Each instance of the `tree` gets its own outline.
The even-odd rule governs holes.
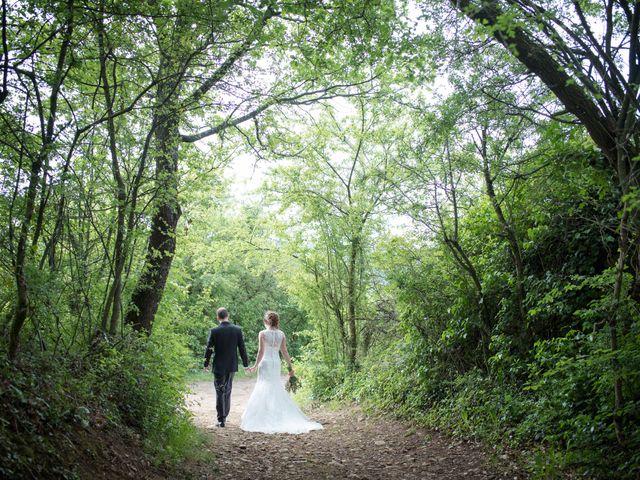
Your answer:
[[[36,245],[42,226],[42,215],[36,211],[37,192],[42,182],[46,188],[46,177],[50,162],[58,124],[58,105],[62,85],[69,71],[68,67],[71,43],[75,25],[74,6],[73,0],[68,0],[59,13],[61,39],[48,97],[45,104],[35,72],[17,68],[16,73],[27,78],[33,86],[33,90],[27,89],[27,102],[36,104],[40,127],[37,149],[29,151],[30,165],[28,172],[28,184],[21,216],[21,224],[17,240],[14,262],[13,263],[17,297],[14,316],[11,324],[8,355],[12,360],[17,356],[20,332],[29,314],[29,289],[26,271],[30,235]],[[9,52],[5,49],[5,60],[3,97],[6,98],[7,90],[7,65]],[[3,23],[6,27],[6,7],[3,3]],[[35,215],[36,224],[32,233],[32,223]],[[23,144],[18,137],[18,145]],[[41,193],[45,199],[45,192]],[[20,149],[21,156],[24,151]]]
[[[527,350],[531,341],[525,304],[526,299],[525,272],[521,233],[522,229],[515,217],[526,215],[526,207],[517,204],[518,212],[514,213],[515,196],[521,183],[526,181],[531,174],[544,169],[539,166],[528,166],[539,153],[532,146],[526,147],[525,142],[532,144],[537,135],[527,116],[508,115],[500,98],[498,93],[493,98],[481,97],[477,100],[479,104],[466,110],[466,115],[461,115],[461,126],[471,138],[474,152],[478,160],[477,170],[481,173],[484,189],[509,250],[514,272],[515,326],[517,342],[522,352]],[[537,145],[537,149],[543,149],[543,145]],[[466,105],[473,105],[473,100]]]
[[[482,364],[486,365],[493,322],[493,313],[485,294],[482,277],[476,262],[477,250],[464,238],[462,224],[467,213],[474,203],[473,193],[476,176],[463,134],[457,128],[463,117],[462,111],[447,112],[438,117],[423,104],[419,97],[413,105],[414,111],[407,112],[405,122],[415,125],[415,130],[401,140],[407,144],[395,161],[404,174],[394,185],[395,197],[391,205],[399,214],[408,216],[423,229],[425,240],[435,240],[442,242],[456,266],[469,280],[475,293],[475,303],[479,305],[480,317],[475,328],[481,338]]]
[[[365,4],[346,2],[329,7],[300,5],[285,3],[255,7],[247,5],[232,6],[226,4],[211,17],[209,8],[184,5],[177,16],[158,24],[161,59],[158,76],[162,80],[158,86],[156,113],[152,124],[154,132],[158,199],[149,237],[147,255],[142,274],[134,291],[127,320],[135,329],[150,333],[154,316],[159,304],[175,250],[175,230],[180,214],[177,196],[177,176],[181,142],[190,143],[218,134],[229,128],[257,118],[273,105],[296,105],[347,94],[348,85],[360,83],[362,77],[336,74],[336,63],[325,60],[328,51],[346,51],[341,41],[381,39],[385,43],[389,30],[383,26],[381,35],[371,27],[371,19],[381,20],[379,27],[389,22],[389,11],[384,8],[369,10]],[[278,71],[278,78],[270,84],[263,85],[258,75],[247,74],[244,70],[250,64],[255,72],[258,59],[270,56],[280,61],[284,60],[282,46],[292,39],[305,39],[296,53],[289,44],[286,54],[294,59],[292,72]],[[193,122],[187,113],[205,111],[222,100],[222,121],[218,115],[206,115],[214,125],[202,128],[197,133],[185,134],[179,130]],[[208,27],[215,24],[215,31],[204,30],[207,36],[204,43],[199,42],[198,28]],[[305,43],[309,37],[318,38],[319,45],[312,48]],[[352,54],[357,57],[366,52],[357,47]],[[243,82],[254,84],[248,95]],[[351,63],[349,54],[341,58]],[[231,85],[231,91],[224,91]]]
[[[86,221],[99,237],[101,246],[114,280],[104,311],[102,328],[114,330],[118,325],[123,284],[121,278],[127,257],[126,246],[131,238],[124,233],[132,231],[137,221],[136,206],[139,188],[145,171],[144,149],[131,145],[136,132],[135,123],[142,119],[137,110],[156,81],[146,75],[144,56],[152,59],[148,39],[148,24],[138,19],[127,8],[136,9],[135,4],[122,7],[99,1],[94,7],[70,2],[60,4],[50,12],[37,2],[24,2],[11,9],[8,21],[21,27],[8,33],[4,46],[6,54],[7,95],[2,103],[2,124],[9,140],[1,144],[6,158],[15,164],[13,197],[10,202],[8,248],[15,271],[17,299],[11,330],[10,357],[17,354],[20,333],[28,317],[39,323],[28,306],[38,302],[30,297],[39,277],[59,273],[62,256],[86,266],[92,263],[90,253],[95,245],[94,239],[70,226],[78,219],[76,226]],[[106,211],[116,210],[117,235],[112,247],[110,235],[101,230],[102,226],[92,215],[92,209],[106,197],[92,204],[94,190],[90,179],[82,178],[81,172],[89,171],[100,177],[102,156],[106,150],[110,153],[109,164],[115,185],[113,205],[107,201],[99,206]],[[23,158],[36,159],[31,163],[29,188],[22,192]],[[73,285],[85,287],[95,280],[72,269]],[[72,203],[80,197],[86,208],[76,215]],[[123,159],[120,150],[131,154],[131,160]],[[14,236],[14,225],[20,225],[20,235]],[[63,248],[67,234],[72,248]],[[123,62],[121,57],[123,51],[131,52]],[[129,178],[130,168],[138,172]],[[102,131],[107,142],[100,142]],[[141,161],[134,162],[139,152]]]
[[[72,1],[58,4],[50,11],[37,0],[2,9],[2,88],[0,93],[3,139],[0,148],[10,163],[4,172],[12,178],[7,184],[6,247],[16,288],[16,302],[9,329],[11,357],[17,356],[20,334],[28,319],[39,322],[30,305],[38,302],[30,293],[38,290],[37,280],[51,274],[61,280],[64,260],[79,267],[71,270],[73,281],[59,283],[66,296],[77,287],[84,293],[70,302],[84,333],[96,329],[116,333],[122,318],[136,329],[150,333],[175,252],[175,231],[180,217],[179,192],[184,164],[197,158],[206,171],[206,157],[195,143],[228,135],[224,132],[251,121],[258,132],[269,122],[269,110],[353,94],[352,85],[366,84],[379,74],[375,65],[390,37],[395,14],[391,2],[378,2],[372,10],[368,2],[348,1],[327,5],[315,4],[224,2],[113,2],[102,0],[81,5]],[[142,234],[147,234],[145,263],[138,262]],[[41,272],[30,276],[32,266]]]
[[[368,106],[362,99],[355,102],[356,116],[341,118],[332,107],[324,107],[323,116],[309,131],[302,135],[293,134],[287,149],[295,153],[298,163],[288,167],[276,168],[269,189],[280,197],[285,208],[298,207],[303,218],[302,231],[292,224],[286,227],[298,232],[299,240],[295,248],[306,252],[297,256],[308,276],[314,294],[336,321],[347,367],[351,369],[357,368],[360,334],[364,324],[365,297],[369,288],[368,257],[374,232],[374,217],[379,210],[388,185],[389,163],[394,153],[394,146],[390,141],[392,128],[378,127],[381,110]]]
[[[485,31],[503,45],[553,92],[568,114],[575,116],[588,132],[595,145],[599,147],[616,175],[620,189],[621,216],[618,231],[618,255],[609,322],[611,347],[614,352],[618,349],[619,327],[626,331],[625,318],[620,307],[624,297],[623,276],[629,262],[634,274],[634,285],[639,281],[637,254],[640,239],[637,227],[637,209],[633,200],[638,190],[637,158],[640,153],[640,112],[638,94],[640,86],[640,4],[635,2],[608,0],[602,3],[576,0],[562,0],[545,6],[529,0],[504,1],[498,0],[454,0],[452,4],[471,19],[484,26]],[[613,419],[619,442],[625,441],[620,415],[623,405],[621,378],[617,374],[614,380],[614,394],[615,400]],[[595,28],[604,18],[604,28]],[[563,119],[563,112],[558,112],[557,118]],[[614,358],[614,370],[618,369]]]

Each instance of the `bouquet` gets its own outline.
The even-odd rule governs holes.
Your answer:
[[[301,387],[301,383],[299,379],[294,375],[290,375],[292,376],[289,376],[285,386],[286,391],[295,394],[296,391]]]

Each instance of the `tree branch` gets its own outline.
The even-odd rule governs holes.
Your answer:
[[[204,95],[231,70],[235,63],[247,53],[264,28],[269,19],[279,14],[269,5],[259,19],[252,31],[236,50],[233,51],[229,56],[212,75],[199,86],[188,98],[184,104],[195,103]]]

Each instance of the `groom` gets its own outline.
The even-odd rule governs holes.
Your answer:
[[[213,365],[214,383],[216,394],[216,407],[219,427],[224,427],[226,418],[229,412],[233,378],[238,369],[237,350],[241,357],[245,371],[248,371],[248,359],[245,347],[242,331],[239,327],[230,323],[228,311],[224,308],[218,308],[217,313],[217,318],[219,325],[211,330],[209,336],[205,353],[204,367],[206,372],[213,352]]]

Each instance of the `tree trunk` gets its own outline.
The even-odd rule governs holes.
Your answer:
[[[623,280],[624,272],[628,250],[628,210],[625,210],[620,221],[620,231],[619,252],[614,283],[614,288],[612,310],[609,317],[609,322],[611,350],[616,353],[619,347],[618,332],[618,318],[620,314],[620,303],[622,298]],[[625,438],[621,415],[624,404],[622,392],[622,381],[620,375],[620,365],[615,355],[612,360],[613,374],[614,404],[613,421],[617,439],[620,444],[623,444]]]
[[[486,368],[489,355],[489,346],[492,328],[491,313],[485,300],[481,281],[478,272],[458,240],[451,239],[443,229],[444,235],[444,242],[452,254],[455,262],[461,269],[467,273],[472,280],[477,296],[480,309],[481,324],[479,329],[482,345],[483,362]]]
[[[142,272],[132,296],[131,305],[126,317],[126,322],[139,332],[151,333],[153,321],[162,297],[176,247],[175,234],[180,212],[177,197],[178,180],[177,175],[179,147],[179,114],[175,101],[180,83],[179,77],[176,73],[180,68],[180,59],[176,58],[175,52],[170,53],[164,52],[158,77],[165,79],[159,83],[157,97],[158,110],[153,121],[154,130],[156,181],[156,195],[155,212],[153,216],[145,261]]]
[[[315,283],[326,307],[334,315],[337,322],[340,336],[342,359],[346,358],[348,349],[347,342],[347,335],[344,316],[342,310],[343,307],[340,301],[338,301],[332,293],[330,288],[328,289],[324,288],[320,281],[320,276],[316,267],[314,266],[312,271],[314,276]],[[327,277],[331,276],[330,254],[327,251],[328,268],[327,273]],[[330,281],[328,277],[326,281]],[[341,279],[337,278],[339,282]]]
[[[107,113],[107,126],[112,173],[116,186],[116,201],[117,205],[116,222],[116,233],[112,263],[113,273],[113,283],[103,316],[103,330],[106,326],[106,318],[111,307],[111,313],[109,325],[109,334],[114,335],[117,331],[122,303],[122,274],[126,261],[124,248],[126,203],[127,199],[125,184],[120,171],[119,159],[117,153],[116,134],[113,105],[115,100],[112,95],[107,68],[108,45],[105,45],[106,37],[104,29],[103,18],[101,17],[98,24],[98,40],[100,57],[101,77]]]
[[[438,190],[434,190],[433,198],[435,202],[436,213],[443,237],[444,243],[449,249],[453,257],[455,263],[464,271],[468,274],[472,281],[478,297],[478,302],[480,306],[480,320],[481,324],[478,330],[481,338],[482,360],[485,367],[487,366],[487,360],[489,357],[489,346],[492,328],[492,322],[490,312],[484,296],[480,275],[471,261],[460,242],[459,237],[459,222],[460,218],[458,208],[457,188],[453,176],[453,169],[451,157],[447,141],[446,146],[446,160],[447,170],[445,176],[445,187],[448,191],[446,196],[450,198],[453,216],[453,231],[449,234],[447,225],[441,211]]]
[[[347,299],[348,303],[347,314],[347,321],[349,329],[348,348],[348,364],[351,369],[355,369],[357,364],[357,345],[358,337],[357,333],[356,316],[357,307],[356,286],[357,264],[360,247],[360,238],[356,235],[351,239],[350,250],[349,265],[347,275]]]
[[[151,334],[153,321],[159,305],[170,269],[176,246],[175,233],[180,213],[179,205],[176,198],[177,190],[178,132],[176,115],[166,114],[160,116],[155,133],[156,145],[156,171],[158,198],[155,213],[153,217],[147,252],[142,274],[137,284],[132,297],[131,306],[126,318],[127,323],[131,324],[135,330]]]
[[[615,157],[616,144],[610,128],[611,122],[602,115],[598,108],[570,76],[566,69],[559,65],[550,52],[549,48],[535,39],[525,30],[516,24],[511,23],[505,24],[502,10],[496,0],[485,0],[478,6],[473,6],[471,0],[450,0],[453,6],[478,23],[492,27],[491,32],[494,38],[516,56],[519,61],[523,64],[549,88],[570,113],[576,116],[585,127],[596,145],[600,147],[609,159]]]
[[[483,131],[481,143],[481,149],[483,172],[485,183],[486,191],[500,225],[507,240],[515,271],[516,282],[515,283],[515,292],[518,321],[517,331],[520,338],[520,342],[524,344],[526,340],[526,314],[524,305],[526,294],[524,283],[524,263],[522,257],[522,253],[515,229],[507,220],[500,203],[496,195],[493,180],[490,169],[489,160],[487,156],[486,143],[486,131]]]

